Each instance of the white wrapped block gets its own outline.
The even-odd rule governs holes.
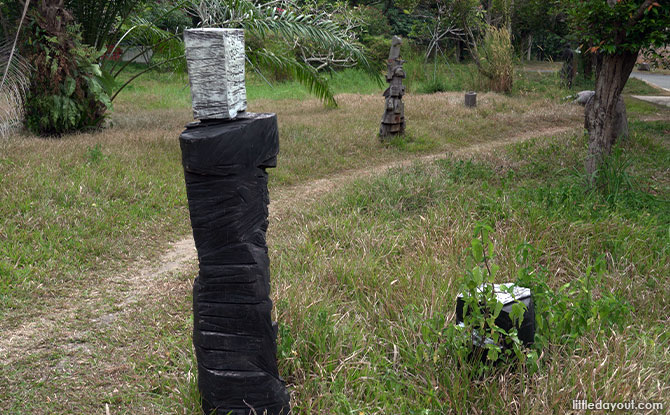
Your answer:
[[[239,112],[245,111],[247,106],[245,82],[245,58],[244,31],[240,29],[231,29],[210,28],[206,29],[189,29],[184,31],[185,51],[191,90],[194,119],[234,119]]]

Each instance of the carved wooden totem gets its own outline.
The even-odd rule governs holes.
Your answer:
[[[198,386],[202,399],[202,407],[204,415],[247,415],[251,414],[286,415],[290,413],[290,398],[283,379],[279,376],[276,357],[277,327],[271,317],[269,256],[266,241],[269,202],[267,169],[275,167],[279,146],[277,118],[275,114],[258,114],[246,112],[246,92],[244,80],[244,32],[238,29],[193,29],[184,31],[194,116],[201,121],[189,124],[180,137],[180,143],[191,223],[199,261],[199,272],[193,286],[193,341],[198,368]]]
[[[406,76],[402,66],[405,61],[400,58],[400,51],[401,39],[397,36],[392,37],[392,44],[387,62],[388,71],[386,77],[387,82],[391,85],[382,93],[385,98],[385,111],[381,121],[380,132],[380,137],[384,138],[392,135],[403,134],[405,130],[404,105],[402,100],[405,90],[401,80]]]

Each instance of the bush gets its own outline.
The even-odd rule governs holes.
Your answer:
[[[108,90],[105,86],[100,68],[95,62],[101,56],[91,48],[82,44],[79,26],[72,23],[72,16],[60,6],[52,7],[48,6],[38,6],[32,11],[31,22],[28,28],[27,54],[28,60],[34,69],[25,101],[25,124],[30,131],[42,135],[59,135],[67,132],[76,131],[99,127],[104,119],[104,114],[111,105]],[[48,14],[41,7],[50,7]]]
[[[391,46],[391,38],[388,36],[367,36],[362,39],[362,43],[364,47],[364,51],[368,59],[372,64],[383,63],[385,69],[385,63],[388,57]]]
[[[386,17],[382,12],[382,11],[377,8],[366,6],[358,9],[358,13],[362,22],[362,30],[365,35],[375,37],[379,36],[384,37],[389,37],[393,35],[393,30]]]
[[[497,28],[493,26],[488,26],[483,40],[477,50],[478,58],[478,68],[480,74],[488,85],[490,90],[507,93],[512,90],[514,70],[514,52],[509,31],[505,28]]]

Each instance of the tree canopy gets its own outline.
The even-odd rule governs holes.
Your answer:
[[[607,54],[616,54],[624,52],[632,52],[636,53],[642,48],[652,46],[662,46],[670,42],[670,1],[666,0],[570,0],[568,9],[570,14],[573,29],[580,43],[588,43],[592,45],[591,51]]]

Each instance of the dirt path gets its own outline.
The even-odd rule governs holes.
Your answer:
[[[192,237],[187,237],[171,245],[170,249],[157,260],[150,263],[145,260],[136,262],[125,271],[104,280],[103,286],[98,286],[94,292],[88,292],[84,295],[85,288],[72,292],[68,298],[63,299],[61,307],[24,324],[16,329],[4,331],[0,339],[0,363],[9,364],[24,357],[26,349],[32,351],[53,347],[55,343],[66,348],[70,343],[67,338],[76,340],[74,328],[81,330],[81,320],[77,321],[74,316],[88,315],[90,323],[103,325],[115,320],[131,317],[128,305],[134,304],[151,293],[168,283],[171,275],[183,272],[196,266],[197,255]],[[277,190],[271,191],[270,222],[279,220],[297,206],[302,207],[312,203],[324,195],[357,179],[379,175],[392,168],[405,167],[417,162],[423,163],[446,157],[465,157],[470,155],[489,152],[509,144],[523,141],[536,137],[545,137],[572,131],[576,127],[553,127],[540,130],[536,130],[490,142],[476,144],[451,151],[419,156],[355,170],[348,170],[329,177]],[[114,300],[116,312],[110,312],[100,305],[105,301],[109,301],[111,295]]]

